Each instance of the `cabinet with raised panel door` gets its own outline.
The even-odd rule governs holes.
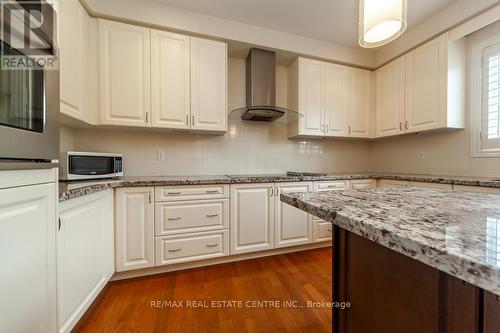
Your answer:
[[[463,129],[465,125],[465,61],[466,53],[464,40],[450,41],[447,34],[443,34],[379,69],[376,72],[376,100],[377,110],[376,133],[377,137],[442,129]]]
[[[119,188],[115,190],[115,238],[116,270],[117,272],[135,269],[153,267],[154,263],[154,187],[133,187],[131,188]]]
[[[313,216],[313,222],[312,220],[313,228],[313,242],[323,242],[332,240],[332,223],[321,219],[317,217]],[[348,181],[318,181],[313,183],[313,188],[314,192],[334,191],[338,191],[347,190],[350,186]]]
[[[226,131],[227,95],[227,47],[225,43],[131,25],[99,19],[100,45],[101,109],[101,124],[108,125],[148,127],[221,133]]]
[[[369,138],[371,134],[372,77],[371,71],[298,57],[288,68],[288,107],[299,112],[303,116],[288,124],[288,137],[299,137],[304,136]]]

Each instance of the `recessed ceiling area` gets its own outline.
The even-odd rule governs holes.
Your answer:
[[[358,47],[358,0],[315,0],[311,1],[297,0],[157,0],[146,0],[163,3],[167,5],[207,15],[263,27],[319,40],[331,42],[353,47]],[[450,5],[457,0],[408,0],[408,31],[441,10]]]

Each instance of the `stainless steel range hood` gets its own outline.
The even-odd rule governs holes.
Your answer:
[[[287,123],[301,117],[298,112],[281,107],[276,106],[276,57],[275,52],[256,48],[252,48],[249,53],[246,63],[246,106],[232,111],[229,118],[239,118],[249,121],[262,121],[271,122],[277,120]]]

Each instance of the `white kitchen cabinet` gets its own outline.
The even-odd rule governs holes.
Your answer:
[[[154,266],[154,187],[134,187],[132,188],[119,188],[115,190],[115,255],[116,271],[122,271],[150,267]]]
[[[382,137],[401,134],[404,134],[405,114],[405,57],[401,57],[377,70],[375,74],[376,76],[376,133],[377,137]]]
[[[313,236],[313,242],[320,242],[331,241],[332,239],[333,228],[333,224],[330,222],[322,220],[316,220],[318,221],[314,221]]]
[[[307,183],[302,182],[298,183],[280,183],[275,185],[275,218],[274,222],[275,230],[275,241],[274,243],[276,248],[311,243],[312,241],[312,216],[305,212],[281,201],[280,196],[281,193],[300,193],[312,191],[312,183]]]
[[[349,134],[350,113],[349,109],[350,103],[348,96],[348,85],[350,74],[346,66],[327,63],[325,69],[325,82],[326,86],[325,95],[325,107],[324,122],[326,125],[325,132],[330,136],[348,136]]]
[[[370,119],[371,115],[371,107],[373,103],[371,89],[372,72],[365,70],[353,68],[349,68],[349,78],[347,81],[347,88],[345,89],[346,97],[345,97],[348,101],[349,118],[348,129],[348,134],[350,137],[363,138],[369,138],[371,135],[371,123]]]
[[[463,129],[465,125],[465,85],[466,51],[464,39],[451,42],[446,33],[419,47],[378,70],[376,74],[376,96],[377,112],[376,133],[377,137],[442,129]],[[404,97],[400,90],[404,88]]]
[[[83,121],[88,121],[88,104],[87,97],[88,91],[87,87],[88,79],[87,72],[88,60],[86,56],[89,45],[89,30],[90,18],[89,16],[78,0],[68,0],[60,2],[59,21],[59,50],[60,82],[60,112],[73,118]]]
[[[472,192],[479,193],[486,193],[499,194],[500,196],[500,188],[495,188],[476,186],[454,185],[453,185],[453,190],[458,191]]]
[[[58,316],[58,332],[70,332],[87,310],[114,273],[114,229],[113,206],[113,190],[108,190],[61,202],[59,209],[59,230],[57,236],[57,246]]]
[[[332,240],[332,223],[321,219],[313,215],[312,220],[313,242],[323,242]],[[349,181],[342,181],[318,181],[313,183],[313,188],[314,192],[335,191],[341,191],[349,189],[351,185]]]
[[[151,30],[151,98],[152,126],[160,128],[169,128],[186,129],[190,128],[190,90],[190,37],[188,36],[161,31]]]
[[[150,29],[122,23],[99,19],[100,49],[101,120],[103,125],[116,125],[146,127],[150,127],[151,95],[151,70]]]
[[[430,188],[439,189],[452,190],[453,188],[452,184],[431,183],[425,182],[419,182],[411,181],[409,186],[420,187]]]
[[[362,179],[360,180],[353,180],[349,181],[350,189],[356,190],[363,189],[367,189],[376,188],[377,186],[377,181],[373,179]]]
[[[371,106],[373,101],[371,84],[372,76],[371,71],[353,68],[299,57],[288,67],[288,107],[297,111],[303,116],[298,119],[291,121],[288,125],[288,137],[315,136],[365,138],[371,137]]]
[[[226,43],[204,39],[191,37],[191,129],[207,131],[226,131],[227,105],[227,89],[226,85],[227,77],[227,47]]]
[[[235,254],[265,250],[274,248],[274,212],[275,208],[273,192],[274,192],[274,183],[266,184],[247,184],[231,185],[231,206],[230,213],[231,217],[230,221],[231,237],[231,254]]]
[[[0,249],[0,258],[2,265],[0,272],[0,332],[18,333],[31,332],[49,333],[57,331],[56,310],[56,212],[57,205],[56,170],[44,170],[28,171],[0,171]],[[24,185],[25,180],[33,180],[38,185]],[[13,187],[4,188],[6,184]]]
[[[410,182],[409,181],[405,181],[386,179],[378,179],[377,182],[377,187],[405,187],[410,186]]]

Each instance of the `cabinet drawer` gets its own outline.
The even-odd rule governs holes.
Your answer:
[[[168,236],[156,238],[156,266],[186,262],[191,261],[207,259],[216,257],[227,256],[229,252],[228,230],[216,232],[208,232],[184,235],[182,236]]]
[[[362,180],[354,180],[350,181],[351,189],[367,189],[376,188],[377,184],[376,180],[372,179],[364,179]]]
[[[179,186],[159,187],[155,187],[155,198],[156,202],[190,200],[207,199],[228,198],[229,189],[229,185],[206,185],[200,186],[194,185],[196,186]]]
[[[313,241],[315,242],[328,241],[332,239],[332,233],[333,227],[332,223],[322,220],[313,221],[315,222],[314,229]]]
[[[205,200],[158,203],[155,204],[155,232],[156,236],[161,236],[175,234],[194,232],[208,231],[228,228],[229,204],[229,199],[220,199],[218,200]]]
[[[378,180],[377,181],[377,187],[403,187],[410,186],[410,182],[408,181],[404,181],[385,179],[380,179]]]
[[[332,181],[330,182],[315,182],[314,185],[314,191],[317,192],[325,191],[338,190],[345,190],[347,189],[347,185],[345,181]]]

